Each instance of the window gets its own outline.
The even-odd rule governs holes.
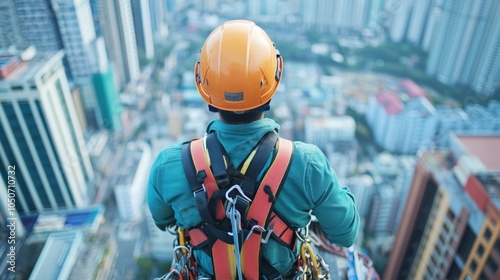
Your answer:
[[[467,260],[468,257],[471,251],[473,244],[476,239],[475,235],[469,226],[467,226],[462,237],[459,245],[457,251],[458,256],[464,261]]]
[[[492,233],[490,229],[488,228],[487,227],[484,234],[484,238],[488,241],[489,241],[492,235]]]
[[[475,260],[472,260],[470,265],[469,267],[472,272],[475,272],[477,269],[477,264]]]
[[[484,247],[480,244],[478,247],[477,251],[477,255],[480,257],[482,257],[484,253]]]

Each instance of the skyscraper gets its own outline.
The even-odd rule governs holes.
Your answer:
[[[16,13],[16,12],[13,0],[5,0],[0,2],[0,48],[7,48],[12,46],[16,46],[22,44],[22,40],[20,28],[17,16],[10,16]]]
[[[485,94],[491,94],[500,84],[498,77],[500,73],[500,56],[499,52],[500,38],[500,21],[498,17],[500,10],[500,2],[492,0],[478,1],[456,0],[444,0],[441,11],[441,17],[434,43],[431,45],[426,72],[446,84],[471,86],[475,90]]]
[[[50,51],[54,52],[63,49],[63,43],[53,8],[49,0],[14,0],[15,6],[16,14],[10,14],[9,17],[17,17],[19,22],[21,33],[25,43],[24,47],[34,44],[39,51]]]
[[[117,83],[121,88],[129,82],[137,79],[140,73],[136,40],[130,0],[97,0],[99,15],[98,15],[100,26],[105,42],[110,60],[115,70]]]
[[[427,99],[424,91],[412,81],[407,79],[402,81],[400,88],[397,92],[393,91],[383,92],[378,94],[370,99],[366,118],[374,134],[375,139],[378,145],[390,152],[407,154],[416,152],[423,146],[431,144],[434,139],[438,120],[434,107]]]
[[[0,66],[0,161],[2,166],[16,165],[16,208],[21,214],[36,211],[81,207],[86,205],[92,193],[92,186],[94,175],[71,97],[68,83],[62,63],[63,52],[37,54],[32,47],[20,54],[1,55]],[[6,169],[3,168],[0,172],[6,179]]]
[[[419,157],[405,208],[384,275],[385,279],[500,279],[500,181],[499,177],[500,159],[494,151],[500,151],[500,136],[455,136],[452,137],[451,149],[432,152],[425,152]]]
[[[33,45],[40,51],[47,51],[54,52],[64,49],[63,61],[66,70],[66,74],[72,90],[77,89],[80,93],[87,121],[94,126],[100,114],[96,104],[95,92],[91,84],[91,78],[93,73],[97,72],[98,61],[95,52],[96,33],[90,4],[90,0],[42,0],[38,1],[28,0],[17,0],[11,2],[15,12],[7,14],[8,22],[13,24],[17,22],[20,38],[16,46],[21,49]],[[4,40],[0,36],[0,41]]]
[[[152,59],[154,56],[154,46],[152,25],[152,21],[150,11],[150,4],[149,0],[135,0],[131,2],[133,15],[134,28],[135,32],[138,51],[142,52],[143,56],[148,59]]]
[[[52,9],[54,12],[58,28],[63,44],[65,54],[71,75],[72,82],[77,85],[84,85],[89,83],[93,73],[97,72],[97,66],[96,55],[92,46],[96,38],[95,30],[89,0],[51,0]],[[88,95],[83,97],[89,99]]]
[[[121,129],[120,117],[121,113],[121,108],[118,95],[118,91],[114,82],[114,70],[108,62],[104,41],[105,40],[101,37],[97,39],[95,44],[97,57],[99,62],[99,71],[93,74],[92,79],[93,84],[96,95],[100,113],[100,126],[113,131],[117,131]]]

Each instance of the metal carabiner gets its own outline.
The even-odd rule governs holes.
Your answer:
[[[225,196],[227,200],[233,204],[235,204],[235,202],[233,198],[229,196],[229,193],[235,189],[237,190],[242,197],[246,199],[250,202],[253,200],[249,198],[249,197],[245,195],[243,191],[239,185],[236,184],[234,185],[226,191]]]

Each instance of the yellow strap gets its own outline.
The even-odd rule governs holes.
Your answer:
[[[250,164],[250,163],[255,155],[257,151],[257,149],[254,149],[250,154],[247,159],[244,163],[240,171],[243,174],[245,174]]]

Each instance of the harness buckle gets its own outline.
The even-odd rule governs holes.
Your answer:
[[[218,176],[214,174],[214,177],[218,186],[221,188],[223,188],[227,186],[230,182],[229,178],[226,173],[226,175],[222,175]]]
[[[250,236],[250,235],[256,231],[262,234],[263,234],[263,236],[261,240],[261,243],[265,244],[268,243],[270,237],[273,232],[273,230],[267,230],[263,227],[259,225],[253,225],[250,231],[245,240],[248,240]]]
[[[206,191],[205,185],[203,183],[201,187],[201,188],[198,189],[193,192],[193,193],[198,209],[202,209],[208,206],[208,197]]]

